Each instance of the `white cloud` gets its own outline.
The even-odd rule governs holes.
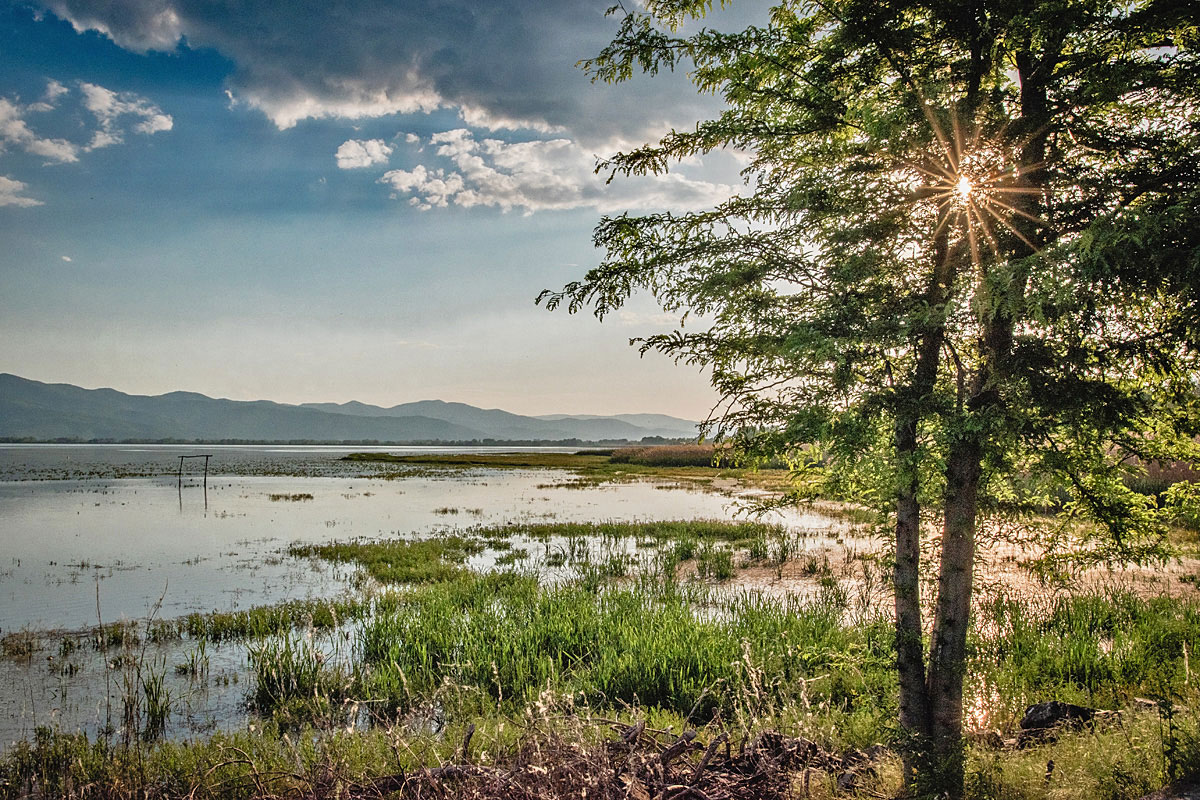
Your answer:
[[[384,174],[379,181],[391,187],[394,195],[410,195],[410,203],[424,210],[452,205],[495,207],[507,212],[518,208],[527,214],[537,211],[592,208],[605,212],[629,208],[702,208],[721,202],[735,192],[733,186],[691,179],[676,173],[625,180],[606,186],[604,177],[594,174],[594,158],[573,141],[564,138],[513,143],[492,139],[478,139],[465,128],[436,133],[431,139],[436,155],[451,163],[450,168],[418,166],[411,170],[393,170]]]
[[[59,107],[62,99],[72,91],[58,81],[49,80],[42,100],[29,105],[22,106],[6,98],[0,98],[0,148],[14,146],[34,155],[46,158],[49,163],[68,163],[78,161],[81,151],[93,150],[123,142],[124,131],[120,123],[126,117],[134,117],[132,131],[148,135],[173,129],[173,119],[146,98],[127,92],[118,93],[92,83],[79,83],[82,106],[92,114],[98,126],[86,143],[81,144],[58,138],[45,138],[36,134],[25,119],[31,113],[46,113]]]
[[[95,84],[80,83],[76,92],[56,80],[48,80],[42,98],[34,103],[22,105],[12,99],[0,97],[0,156],[8,149],[16,149],[46,159],[45,164],[77,163],[82,153],[120,143],[128,130],[147,135],[173,129],[173,119],[146,98],[130,92],[115,92]],[[64,106],[64,98],[77,97],[81,107],[91,113],[96,123],[94,129],[85,132],[85,140],[81,142],[40,136],[29,124],[30,115],[61,111],[67,113],[77,111],[79,106]],[[21,195],[27,184],[3,177],[0,186],[0,206],[29,206],[43,203]]]
[[[57,105],[59,99],[64,95],[69,93],[69,89],[56,80],[51,79],[47,83],[47,87],[41,101],[28,105],[27,110],[33,112],[45,112],[52,111]]]
[[[101,3],[71,3],[72,9],[61,0],[45,3],[57,16],[69,20],[77,33],[94,30],[107,36],[124,48],[139,51],[157,50],[164,51],[173,50],[183,32],[178,13],[163,0],[140,2],[136,0],[118,0]]]
[[[94,115],[99,126],[86,149],[93,150],[123,142],[123,132],[117,124],[122,117],[134,117],[137,121],[132,125],[135,132],[150,135],[157,132],[168,131],[173,128],[173,118],[147,99],[133,93],[125,92],[118,93],[98,85],[84,82],[80,84],[84,107]]]
[[[405,142],[411,144],[420,143],[420,137],[415,134],[411,133],[407,133],[405,136]]]
[[[394,150],[381,139],[363,140],[350,139],[343,143],[337,150],[335,155],[337,166],[341,169],[348,169],[363,168],[386,163]]]
[[[27,187],[26,183],[0,175],[0,207],[6,206],[29,207],[43,205],[42,201],[23,196],[22,193]]]
[[[374,118],[391,115],[433,111],[444,105],[441,96],[422,85],[378,87],[364,81],[345,80],[340,82],[333,96],[320,95],[290,81],[257,84],[241,91],[237,97],[250,106],[264,112],[280,130],[290,129],[302,120],[327,118],[356,119]]]
[[[436,207],[446,207],[464,192],[465,184],[462,176],[455,173],[446,174],[442,169],[429,171],[422,165],[417,165],[413,171],[395,170],[387,172],[380,178],[380,182],[392,186],[393,194],[412,193],[410,204],[424,210]]]
[[[484,128],[492,131],[505,130],[532,130],[546,134],[563,133],[567,129],[560,125],[553,125],[540,118],[520,118],[510,115],[489,110],[480,106],[472,105],[463,105],[458,108],[460,118],[469,126],[473,128]]]
[[[61,256],[62,261],[69,263],[73,260],[70,256],[62,255],[64,256]]]
[[[0,98],[0,149],[12,146],[19,147],[29,153],[47,158],[50,162],[63,163],[78,161],[78,146],[62,139],[52,139],[39,137],[24,120],[26,109],[5,98]]]

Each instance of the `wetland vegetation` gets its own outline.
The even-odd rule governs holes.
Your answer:
[[[861,508],[822,501],[823,516],[772,522],[750,518],[568,520],[511,518],[496,522],[473,500],[429,505],[434,529],[345,536],[325,526],[319,539],[286,544],[275,558],[341,570],[346,589],[334,596],[291,599],[247,608],[113,621],[69,632],[31,629],[5,631],[0,664],[64,683],[91,671],[102,713],[90,728],[41,725],[0,753],[0,796],[154,797],[447,796],[490,795],[635,796],[678,780],[715,796],[886,797],[900,791],[894,637],[886,552],[874,536],[879,519]],[[1200,769],[1200,702],[1192,664],[1200,638],[1200,604],[1194,559],[1162,572],[1132,572],[1068,585],[1042,582],[1030,554],[1002,552],[986,562],[969,638],[966,698],[970,711],[967,774],[972,798],[1134,798]],[[377,462],[397,488],[435,477],[447,492],[518,469],[534,486],[701,486],[714,496],[746,489],[761,493],[785,471],[673,464],[651,466],[603,452],[352,459],[347,469]],[[1096,710],[1090,722],[1031,739],[1020,728],[1026,706],[1053,699]],[[324,495],[298,477],[288,489],[258,495],[263,508],[320,505]],[[1180,550],[1195,549],[1196,531],[1180,527],[1173,533]],[[344,496],[372,500],[374,491],[355,488]]]
[[[453,764],[478,771],[436,783],[439,791],[469,795],[484,777],[504,774],[510,787],[534,775],[596,789],[614,737],[656,753],[689,731],[702,746],[684,750],[681,763],[695,772],[710,742],[760,746],[764,732],[782,731],[818,752],[788,780],[812,797],[871,796],[899,790],[899,763],[893,749],[897,695],[892,628],[875,553],[836,545],[868,531],[869,521],[832,526],[823,534],[749,520],[669,520],[648,522],[529,522],[459,528],[453,535],[293,545],[288,558],[328,560],[356,570],[358,591],[342,599],[295,601],[239,611],[101,625],[75,637],[25,632],[4,637],[4,658],[21,660],[52,649],[66,663],[94,651],[111,663],[124,697],[110,727],[91,735],[42,728],[0,758],[0,791],[5,795],[264,797],[335,793],[364,796],[385,786],[417,791],[428,769]],[[1069,592],[1045,587],[1033,593],[997,588],[977,610],[970,641],[968,696],[973,716],[968,775],[976,797],[1137,797],[1200,765],[1200,721],[1191,658],[1200,642],[1200,604],[1195,595],[1145,596],[1124,588]],[[208,651],[225,643],[241,643],[247,664],[234,688],[251,714],[244,726],[181,740],[160,735],[180,701],[163,687],[168,666],[154,647],[173,641],[184,655],[173,670],[196,684],[231,680],[209,668]],[[1051,698],[1102,710],[1093,724],[1018,746],[1019,722],[1026,705]],[[527,553],[514,568],[499,561],[515,549]],[[469,564],[491,553],[493,565],[480,571]]]

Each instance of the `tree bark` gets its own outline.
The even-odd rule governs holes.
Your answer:
[[[952,443],[946,469],[947,483],[938,594],[930,652],[928,689],[930,705],[931,750],[940,786],[952,799],[963,796],[964,756],[962,739],[963,707],[963,684],[965,675],[966,643],[971,606],[978,493],[981,472],[982,448],[977,434],[970,432],[961,435]]]
[[[934,388],[946,332],[944,310],[956,272],[949,242],[948,219],[943,218],[934,241],[934,269],[926,295],[931,315],[930,323],[919,335],[916,360],[910,383],[900,395],[894,431],[894,443],[898,465],[895,559],[893,577],[900,722],[909,739],[903,755],[906,786],[912,791],[924,766],[931,734],[930,707],[924,652],[922,611],[920,596],[920,524],[918,427]]]

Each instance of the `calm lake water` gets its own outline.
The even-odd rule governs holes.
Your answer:
[[[365,538],[418,538],[481,525],[521,522],[731,518],[738,508],[735,497],[652,482],[627,483],[581,488],[569,486],[570,474],[560,470],[408,468],[399,479],[382,479],[382,466],[338,460],[353,451],[428,452],[438,448],[303,447],[254,446],[0,445],[0,635],[26,630],[80,630],[102,622],[176,617],[194,611],[232,610],[297,598],[332,597],[349,589],[354,569],[286,555],[287,545]],[[52,653],[40,653],[27,662],[0,659],[0,743],[24,737],[45,722],[95,733],[111,713],[112,674],[99,657],[78,662],[79,672],[63,678]],[[214,674],[232,675],[233,682],[210,681],[202,690],[176,678],[181,711],[172,723],[180,734],[239,724],[245,718],[244,645],[210,648]],[[775,518],[797,528],[828,530],[831,521],[817,515],[794,512]],[[212,453],[206,490],[198,463],[188,462],[181,486],[176,478],[179,454]],[[178,662],[185,654],[178,647],[160,654],[165,664]],[[294,495],[311,495],[311,499],[282,499]]]

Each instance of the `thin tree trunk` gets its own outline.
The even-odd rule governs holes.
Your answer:
[[[911,736],[925,737],[929,735],[928,699],[926,693],[922,619],[919,584],[920,556],[920,508],[918,496],[919,487],[916,460],[918,420],[911,414],[896,422],[896,447],[902,474],[897,494],[896,551],[893,577],[895,604],[896,641],[899,681],[900,723]]]
[[[917,469],[917,419],[914,413],[896,421],[895,443],[902,476],[898,484],[895,558],[893,578],[899,699],[899,721],[908,739],[902,750],[905,787],[910,790],[917,789],[916,782],[923,769],[930,736],[929,695],[926,687],[922,615],[919,581],[920,569],[920,506],[918,496],[919,485]]]

